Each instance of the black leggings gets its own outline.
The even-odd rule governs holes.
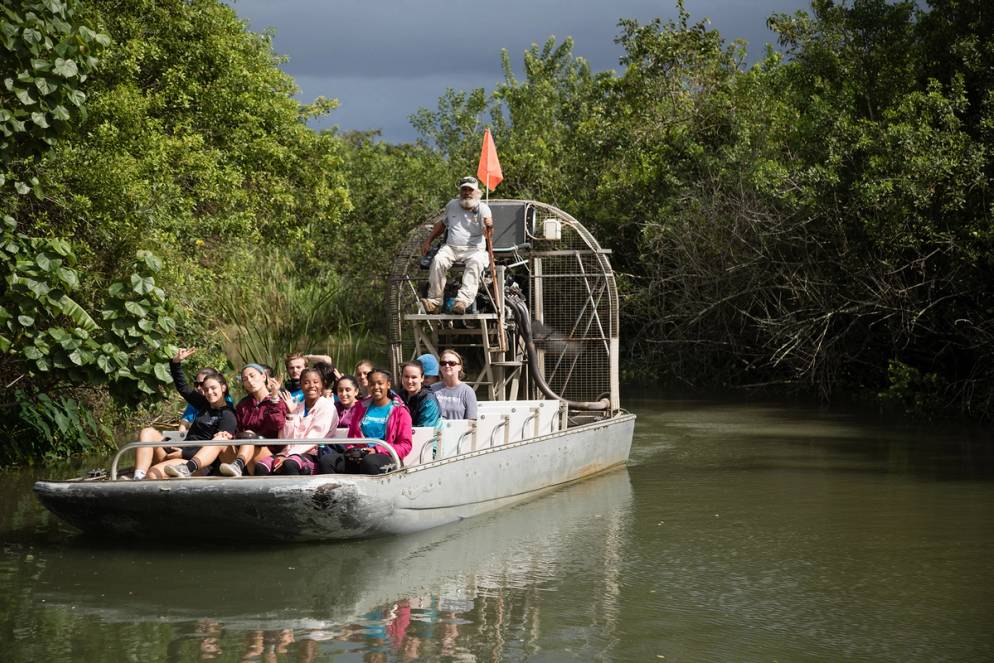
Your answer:
[[[380,474],[395,469],[393,461],[389,455],[380,453],[370,453],[365,455],[358,462],[349,460],[346,454],[332,450],[318,459],[318,474],[338,473],[357,474]]]
[[[276,471],[271,473],[266,467],[261,464],[256,466],[255,475],[260,476],[272,474],[281,475],[302,475],[301,468],[297,461],[292,458],[287,458]]]

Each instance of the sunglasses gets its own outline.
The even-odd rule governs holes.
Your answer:
[[[199,381],[194,381],[194,384],[195,388],[200,388],[205,382],[205,380],[201,380]]]
[[[460,365],[460,362],[454,361],[440,361],[439,364],[441,366],[456,366]]]

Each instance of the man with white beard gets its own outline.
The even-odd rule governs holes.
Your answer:
[[[432,243],[438,236],[447,231],[445,243],[435,255],[430,267],[428,295],[420,301],[427,314],[442,311],[442,300],[447,271],[455,261],[460,260],[466,263],[461,285],[451,310],[454,314],[463,314],[474,301],[478,290],[480,277],[488,259],[484,230],[493,226],[492,215],[490,207],[481,201],[481,192],[476,178],[469,176],[459,180],[459,197],[450,201],[446,206],[444,218],[436,224],[422,246],[422,251],[426,256]]]

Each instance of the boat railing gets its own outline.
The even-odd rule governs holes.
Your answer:
[[[432,449],[434,453],[433,445],[425,444],[421,446],[418,459],[419,464],[424,463],[424,455],[426,450]]]
[[[489,438],[489,446],[493,448],[496,435],[499,431],[503,430],[505,431],[504,438],[504,443],[508,443],[509,439],[510,428],[509,428],[511,417],[508,415],[503,415],[500,422],[492,428]]]
[[[527,427],[530,422],[535,421],[536,423],[532,434],[538,436],[539,412],[541,411],[537,408],[533,408],[528,416],[522,423],[520,431],[521,440],[527,437]]]
[[[257,446],[303,444],[310,442],[317,444],[372,445],[384,448],[393,461],[395,468],[402,469],[405,465],[393,446],[383,440],[366,438],[291,439],[219,440],[189,440],[176,438],[167,440],[143,441],[135,441],[127,443],[120,448],[112,460],[109,480],[117,480],[117,470],[120,459],[127,452],[141,448],[151,448],[167,446],[180,448],[189,447],[216,446],[239,446],[246,445]],[[214,444],[221,441],[225,444]]]
[[[470,426],[459,438],[457,441],[455,453],[458,456],[461,452],[461,446],[464,440],[468,437],[473,437],[475,433],[475,426]]]

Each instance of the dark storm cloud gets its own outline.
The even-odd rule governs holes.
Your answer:
[[[509,0],[496,7],[459,1],[421,0],[395,0],[384,2],[352,2],[347,0],[327,4],[312,2],[239,2],[234,6],[242,16],[250,17],[252,27],[278,26],[276,46],[292,55],[286,70],[297,74],[391,77],[429,73],[480,73],[493,71],[502,47],[517,55],[533,42],[541,42],[553,34],[560,38],[571,35],[592,58],[609,64],[609,58],[601,57],[611,51],[619,9],[637,9],[637,14],[657,13],[647,9],[651,2],[632,3],[632,7],[599,5],[583,11],[569,10],[577,4],[558,0],[539,2]]]
[[[577,52],[599,69],[616,67],[619,50],[612,40],[618,35],[617,20],[630,17],[645,21],[657,16],[675,18],[675,3],[644,0],[586,3],[563,0],[509,0],[491,5],[460,0],[384,0],[380,2],[341,0],[334,2],[307,1],[240,0],[232,5],[254,30],[276,27],[276,49],[291,56],[285,70],[297,75],[397,77],[447,73],[460,74],[494,72],[501,48],[506,48],[515,59],[532,43],[543,43],[548,36],[574,37]],[[694,21],[708,16],[729,40],[743,36],[758,47],[771,37],[764,27],[771,8],[790,8],[806,6],[806,2],[786,0],[748,1],[711,0],[686,3]]]
[[[275,28],[275,51],[290,57],[283,68],[297,79],[304,100],[320,95],[338,98],[342,104],[330,121],[346,129],[382,128],[388,140],[410,140],[414,136],[406,117],[422,106],[432,107],[446,88],[492,87],[501,78],[500,51],[507,48],[514,68],[519,71],[523,51],[534,43],[542,44],[549,36],[574,38],[574,54],[586,58],[595,70],[618,69],[621,50],[614,42],[619,18],[634,18],[645,23],[653,18],[676,19],[675,1],[617,0],[610,2],[554,0],[505,0],[497,4],[453,0],[240,0],[230,3],[253,31]],[[686,0],[693,23],[707,17],[726,39],[746,38],[752,60],[760,55],[765,42],[774,40],[764,23],[775,10],[791,12],[808,6],[808,0]]]

